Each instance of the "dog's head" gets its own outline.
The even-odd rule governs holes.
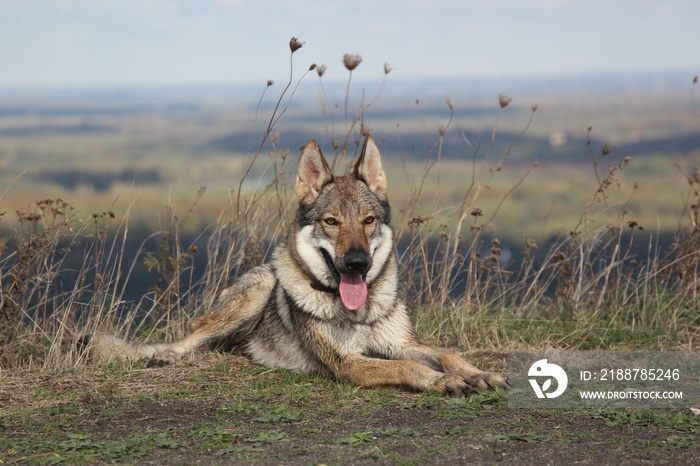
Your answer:
[[[387,185],[378,147],[371,137],[367,137],[361,154],[352,173],[335,177],[314,140],[308,142],[300,158],[296,187],[299,202],[298,225],[296,248],[300,260],[311,275],[325,287],[338,290],[344,306],[350,310],[358,310],[365,304],[368,294],[367,284],[375,279],[388,259],[393,247],[393,234],[389,226],[390,212],[387,197]]]

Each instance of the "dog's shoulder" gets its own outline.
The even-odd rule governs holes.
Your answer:
[[[240,301],[243,296],[256,295],[258,299],[263,296],[270,296],[276,286],[277,280],[272,264],[267,263],[253,268],[235,279],[234,283],[230,286],[222,290],[217,299],[216,307],[226,306],[233,301]]]

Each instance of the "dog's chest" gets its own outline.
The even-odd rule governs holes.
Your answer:
[[[388,357],[400,347],[406,336],[406,328],[402,320],[393,315],[385,315],[384,317],[374,321],[370,324],[364,323],[346,322],[340,323],[329,322],[322,327],[327,339],[333,343],[339,353],[344,354],[362,354],[368,356],[377,356]]]
[[[368,325],[346,325],[330,324],[323,327],[330,341],[334,342],[334,345],[341,354],[363,354],[372,346],[376,339],[372,327]]]

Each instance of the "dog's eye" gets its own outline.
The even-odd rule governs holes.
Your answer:
[[[375,219],[375,217],[371,216],[369,216],[364,219],[364,223],[367,225],[374,223]]]
[[[323,220],[327,225],[332,226],[337,225],[337,223],[338,223],[336,219],[332,217],[328,217]]]

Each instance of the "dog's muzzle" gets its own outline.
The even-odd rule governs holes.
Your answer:
[[[348,310],[355,311],[359,310],[366,303],[368,292],[366,281],[366,275],[372,265],[371,257],[367,253],[360,249],[352,249],[347,252],[343,258],[343,262],[341,267],[336,267],[330,255],[326,250],[322,250],[322,254],[331,273],[338,283],[338,290],[342,303]]]

